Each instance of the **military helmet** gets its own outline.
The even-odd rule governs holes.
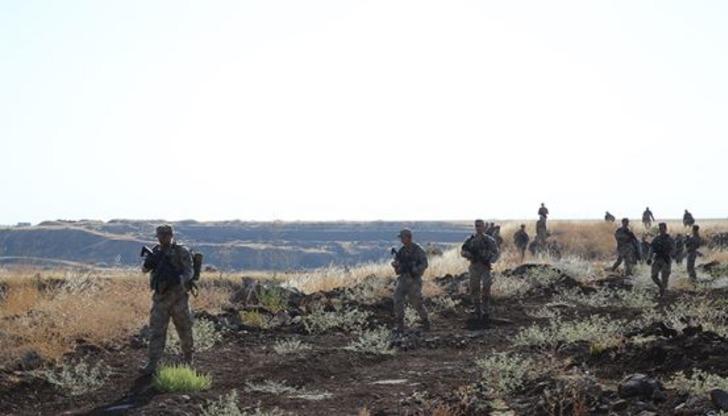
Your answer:
[[[412,232],[410,229],[406,228],[405,228],[401,230],[397,236],[399,238],[405,237],[406,236],[411,238],[412,236]]]

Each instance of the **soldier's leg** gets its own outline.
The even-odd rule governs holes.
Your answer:
[[[636,263],[636,259],[634,253],[630,252],[629,252],[624,255],[625,270],[625,276],[632,276],[633,274],[633,268]]]
[[[618,257],[614,264],[612,265],[611,270],[612,272],[616,271],[619,266],[620,266],[624,259],[621,253],[617,255],[619,256]]]
[[[660,269],[660,260],[655,260],[652,265],[651,268],[651,278],[656,285],[657,285],[660,292],[662,295],[662,283],[658,276]]]
[[[424,329],[429,330],[430,324],[428,313],[423,301],[422,292],[422,279],[417,277],[410,286],[408,296],[409,300],[415,309],[417,311]]]
[[[470,291],[471,299],[475,308],[475,312],[479,317],[482,313],[481,298],[481,280],[480,271],[477,266],[471,264],[469,269],[470,287]]]
[[[689,276],[691,280],[697,280],[697,276],[695,268],[696,257],[698,257],[693,253],[689,253],[687,257],[687,271]]]
[[[669,261],[665,261],[662,267],[662,281],[663,295],[667,292],[669,283],[669,279],[671,272],[671,262]]]
[[[147,366],[148,372],[153,372],[161,359],[165,348],[166,342],[167,332],[170,316],[170,306],[166,294],[160,295],[155,293],[153,297],[153,303],[150,315],[150,321],[149,325],[150,333],[149,346],[148,350],[149,360]]]
[[[396,329],[400,331],[404,331],[404,324],[405,300],[407,291],[407,287],[406,276],[398,276],[397,283],[394,292],[393,297],[394,309],[395,321]]]
[[[175,303],[172,305],[171,312],[172,319],[179,337],[181,349],[183,353],[183,358],[186,363],[191,365],[194,351],[194,343],[192,330],[193,324],[192,315],[189,306],[189,296],[180,285]]]

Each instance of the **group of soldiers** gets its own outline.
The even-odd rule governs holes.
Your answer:
[[[625,276],[632,276],[634,267],[638,261],[642,261],[651,266],[651,278],[658,287],[661,296],[666,295],[673,260],[679,265],[685,257],[687,261],[687,272],[690,279],[695,282],[697,278],[695,266],[697,258],[702,255],[699,250],[704,241],[700,234],[700,227],[695,222],[691,214],[686,209],[683,221],[684,226],[691,228],[691,234],[685,238],[681,233],[675,239],[668,234],[667,224],[663,222],[658,224],[658,235],[649,242],[645,234],[639,241],[629,226],[629,218],[622,219],[622,226],[616,230],[614,235],[617,243],[618,259],[608,270],[615,271],[624,262]],[[649,229],[654,218],[648,208],[649,216],[642,216],[645,227]]]
[[[150,375],[155,372],[163,354],[169,321],[172,320],[179,336],[183,359],[186,364],[192,364],[193,354],[192,317],[189,305],[189,294],[193,286],[193,258],[189,250],[175,241],[173,228],[167,224],[156,228],[156,236],[159,243],[145,259],[141,269],[145,273],[150,273],[150,284],[153,294],[150,316],[150,338],[147,364],[140,369],[143,374]],[[692,233],[687,239],[676,241],[667,232],[667,224],[659,223],[659,234],[649,243],[644,236],[640,242],[629,226],[629,221],[626,217],[614,234],[617,242],[618,259],[609,270],[615,271],[623,262],[626,275],[631,275],[637,261],[643,260],[652,265],[652,279],[658,286],[661,296],[666,295],[672,260],[681,261],[678,247],[683,246],[687,253],[687,270],[691,279],[696,279],[695,266],[696,258],[701,255],[698,250],[703,242],[692,215],[686,210],[683,224],[692,227]],[[492,266],[499,258],[503,239],[500,234],[500,226],[479,219],[474,222],[474,232],[461,246],[460,255],[469,261],[469,290],[476,318],[482,321],[488,320],[490,315],[492,276]],[[427,254],[421,246],[414,242],[412,230],[404,229],[397,235],[403,245],[396,252],[392,265],[398,277],[393,297],[396,332],[403,332],[405,328],[405,306],[408,301],[418,313],[424,330],[430,330],[430,319],[422,297],[423,274],[428,267]],[[544,245],[549,235],[546,223],[549,212],[543,203],[538,211],[539,218],[536,228],[536,236],[531,245]],[[513,242],[523,260],[530,241],[524,224],[513,234]],[[643,218],[645,226],[649,228],[645,220],[654,221],[652,213],[647,209]],[[607,212],[607,217],[614,218]]]

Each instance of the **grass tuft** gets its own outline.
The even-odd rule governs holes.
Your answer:
[[[199,373],[188,366],[162,366],[158,371],[154,378],[153,383],[154,388],[162,392],[174,393],[179,392],[194,392],[206,390],[210,388],[212,384],[212,378],[208,375]]]

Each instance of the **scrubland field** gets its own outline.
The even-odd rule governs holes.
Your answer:
[[[720,414],[721,394],[710,391],[728,388],[728,303],[724,281],[728,276],[728,252],[721,234],[728,232],[728,221],[699,221],[708,246],[701,249],[697,283],[688,282],[684,264],[674,264],[668,297],[659,300],[647,265],[640,264],[633,279],[604,270],[615,260],[614,224],[598,222],[551,222],[551,239],[559,247],[560,257],[530,256],[521,264],[510,239],[519,222],[503,222],[504,252],[495,267],[493,319],[486,325],[470,320],[471,303],[467,293],[467,265],[456,246],[431,255],[424,290],[433,325],[432,332],[419,332],[416,313],[408,309],[407,320],[412,330],[402,337],[391,337],[393,272],[387,262],[364,264],[353,268],[333,267],[293,273],[203,273],[199,296],[191,300],[195,314],[196,370],[201,379],[173,392],[163,377],[141,378],[136,369],[145,361],[150,300],[147,277],[132,269],[38,269],[15,267],[0,270],[0,414],[271,415],[393,415],[400,414],[447,415],[586,415],[590,414],[691,415]],[[170,325],[167,362],[177,362],[178,343]],[[671,234],[688,232],[677,222],[669,223]],[[191,375],[174,373],[168,376],[180,381]],[[636,221],[632,226],[639,236],[645,231]]]

